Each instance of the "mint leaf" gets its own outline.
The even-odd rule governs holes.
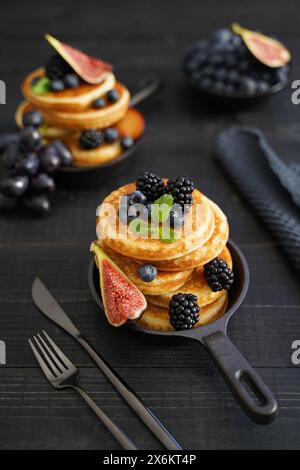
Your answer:
[[[148,236],[151,232],[151,226],[145,221],[139,218],[136,218],[129,223],[129,227],[133,234],[143,236],[145,237]]]
[[[173,243],[177,241],[178,239],[178,237],[175,231],[171,228],[170,228],[162,226],[160,227],[159,228],[159,239],[164,243]]]
[[[164,194],[151,205],[151,218],[154,222],[161,223],[165,222],[168,219],[174,200],[171,194]]]
[[[41,77],[32,87],[32,89],[36,94],[41,95],[46,93],[49,92],[50,88],[50,79],[47,77]]]

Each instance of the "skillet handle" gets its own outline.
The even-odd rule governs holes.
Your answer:
[[[253,421],[260,424],[268,424],[274,420],[278,411],[278,406],[276,400],[267,386],[254,370],[225,333],[218,331],[203,338],[203,342],[216,365],[240,406]]]
[[[133,107],[145,101],[151,97],[155,95],[163,88],[165,84],[164,80],[157,77],[147,77],[141,82],[140,83],[140,88],[142,88],[138,91],[131,97],[130,106]]]

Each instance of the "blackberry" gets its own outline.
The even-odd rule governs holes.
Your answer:
[[[224,289],[228,290],[230,289],[234,279],[234,275],[225,261],[217,257],[208,263],[204,265],[204,275],[206,280],[212,291],[217,292],[215,291],[220,291]]]
[[[171,324],[175,330],[184,330],[192,328],[199,320],[199,314],[200,308],[197,303],[198,299],[196,295],[190,294],[186,294],[180,293],[172,296],[172,298],[169,304],[169,320]]]
[[[80,138],[80,146],[85,149],[90,150],[88,149],[93,149],[99,147],[104,141],[104,137],[102,131],[98,129],[90,129],[88,130],[82,131]]]
[[[68,63],[61,57],[57,54],[53,56],[52,56],[45,68],[45,72],[47,77],[51,80],[61,79],[66,75],[69,73],[72,73],[72,70]]]
[[[192,194],[195,188],[194,183],[189,178],[185,177],[178,177],[168,181],[167,187],[169,192],[170,192],[174,199],[174,203],[176,203],[183,207],[187,204],[189,206],[193,204],[193,199]]]
[[[146,171],[141,175],[138,178],[136,182],[136,188],[144,194],[147,198],[147,202],[153,202],[165,193],[165,187],[164,183],[160,177],[150,172]]]

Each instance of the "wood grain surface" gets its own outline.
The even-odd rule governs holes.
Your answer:
[[[287,89],[256,107],[226,111],[205,105],[185,83],[181,70],[182,55],[189,43],[235,20],[248,27],[278,34],[293,52],[293,79],[300,77],[300,58],[299,4],[295,1],[266,0],[261,2],[217,1],[119,1],[101,2],[94,0],[79,4],[69,0],[40,3],[29,0],[25,2],[2,2],[0,35],[1,67],[0,77],[7,84],[7,105],[0,105],[0,132],[13,129],[14,110],[21,99],[20,84],[26,74],[46,62],[50,50],[42,36],[48,32],[114,64],[117,76],[134,91],[143,77],[154,73],[168,80],[165,91],[141,108],[147,118],[147,132],[135,160],[127,173],[92,191],[58,191],[53,198],[53,209],[49,217],[40,220],[21,213],[0,217],[0,338],[7,344],[7,366],[0,365],[0,449],[117,449],[118,445],[75,393],[54,391],[43,377],[27,344],[27,338],[45,328],[82,371],[82,383],[111,417],[132,436],[142,449],[157,449],[161,446],[142,425],[78,345],[41,315],[31,301],[30,289],[34,276],[40,276],[84,334],[153,409],[185,449],[300,449],[300,372],[291,362],[291,343],[300,337],[300,301],[299,278],[268,232],[218,167],[213,157],[214,137],[219,130],[233,123],[255,125],[264,130],[271,143],[285,160],[299,160],[300,137],[300,108],[291,103],[291,89]],[[95,237],[95,210],[102,198],[115,187],[134,179],[142,170],[151,170],[163,176],[191,175],[200,189],[219,204],[229,217],[232,239],[240,245],[248,260],[251,273],[250,289],[242,306],[230,322],[229,335],[274,392],[280,407],[280,414],[274,423],[266,427],[251,423],[239,408],[204,350],[194,342],[143,337],[127,330],[110,328],[90,296],[87,283],[90,243]]]

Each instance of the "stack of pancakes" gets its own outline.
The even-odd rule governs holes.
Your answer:
[[[211,290],[204,277],[203,266],[217,256],[223,259],[232,269],[232,261],[230,253],[226,245],[229,234],[229,229],[226,217],[219,207],[196,189],[193,193],[194,205],[185,218],[185,224],[190,223],[193,229],[190,233],[181,232],[178,240],[172,243],[164,243],[160,240],[148,238],[137,238],[119,219],[116,224],[113,211],[107,209],[107,204],[111,205],[118,211],[120,197],[125,196],[135,190],[135,184],[128,184],[113,192],[103,200],[97,219],[97,233],[99,238],[98,243],[109,257],[115,262],[146,296],[148,303],[147,309],[139,320],[140,326],[149,329],[167,331],[174,330],[169,321],[168,307],[172,296],[177,293],[191,293],[197,296],[200,309],[200,318],[195,327],[208,323],[223,315],[226,310],[228,299],[228,294],[226,290],[215,292]],[[158,273],[156,278],[151,282],[144,282],[139,275],[139,267],[147,262],[157,267]],[[201,213],[200,223],[196,216],[196,212],[200,207]]]
[[[46,142],[55,139],[63,140],[69,147],[73,155],[75,166],[90,166],[106,163],[118,157],[122,152],[120,141],[105,144],[91,150],[86,150],[80,147],[79,140],[81,131],[88,129],[104,129],[120,123],[127,113],[130,101],[130,94],[126,87],[117,81],[114,74],[110,71],[104,73],[100,84],[89,84],[83,81],[78,88],[55,92],[48,92],[44,94],[38,94],[33,91],[32,84],[34,80],[45,76],[45,70],[40,68],[28,75],[22,86],[22,91],[26,100],[19,105],[16,114],[17,126],[22,127],[22,119],[24,112],[38,110],[43,114],[45,125],[40,129]],[[105,97],[111,89],[116,89],[120,97],[115,103],[106,102],[105,108],[96,109],[91,105],[96,99]]]

